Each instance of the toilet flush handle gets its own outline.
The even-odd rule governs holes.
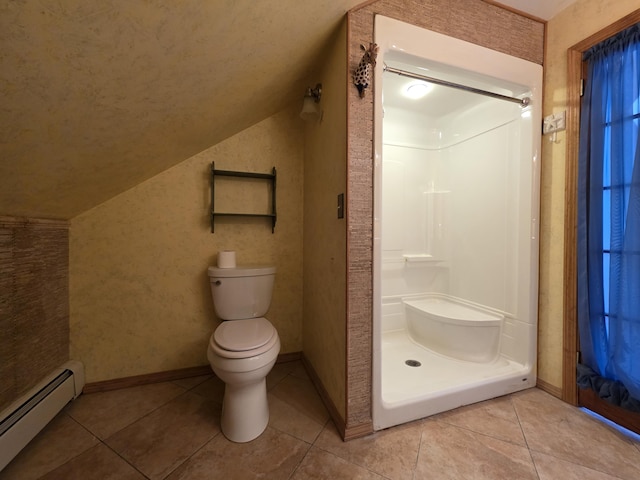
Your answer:
[[[222,282],[219,280],[217,280],[213,283],[217,286],[221,285]]]

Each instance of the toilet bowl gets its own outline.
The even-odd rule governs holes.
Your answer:
[[[210,337],[207,356],[213,371],[225,384],[221,422],[222,433],[231,441],[242,443],[256,439],[265,429],[269,420],[269,412],[266,387],[266,377],[275,363],[280,349],[280,339],[274,326],[263,316],[269,307],[275,267],[244,267],[224,269],[209,267],[209,274],[216,313],[223,321]]]

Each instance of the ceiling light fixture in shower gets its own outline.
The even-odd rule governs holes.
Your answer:
[[[412,82],[405,87],[404,91],[404,95],[412,99],[418,99],[423,97],[431,91],[433,87],[432,85],[423,81],[415,81],[417,82]]]

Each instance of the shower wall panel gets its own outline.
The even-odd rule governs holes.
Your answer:
[[[509,155],[505,128],[494,130],[452,147],[450,155],[450,180],[452,211],[450,222],[452,255],[450,260],[451,278],[450,295],[502,310],[505,303],[505,289],[508,282],[516,280],[507,272],[505,257],[508,250],[517,246],[507,242],[509,220],[507,212],[510,202],[518,200],[508,196],[508,171]]]
[[[385,107],[385,120],[383,158],[383,206],[381,227],[382,249],[385,272],[382,276],[382,296],[410,295],[429,292],[444,293],[497,309],[514,313],[517,296],[512,287],[517,283],[517,249],[519,182],[520,107],[495,100],[488,100],[467,110],[440,119]],[[404,255],[425,255],[430,259],[414,263],[405,261]]]

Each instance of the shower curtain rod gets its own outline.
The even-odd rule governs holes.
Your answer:
[[[443,80],[398,69],[384,65],[383,71],[388,72],[415,79],[422,80],[439,85],[463,90],[475,93],[520,104],[521,107],[525,107],[529,105],[530,101],[530,97],[525,97],[521,99],[507,96],[492,92]]]

